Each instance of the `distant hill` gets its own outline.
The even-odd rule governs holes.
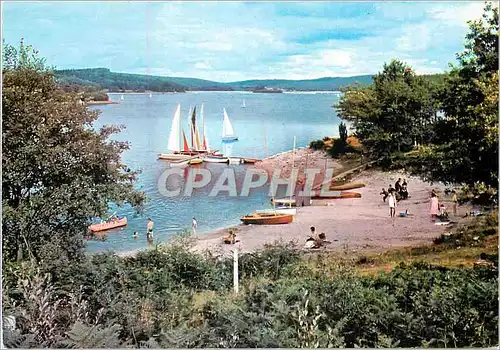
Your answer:
[[[149,91],[166,92],[175,91],[179,92],[188,91],[214,91],[251,90],[264,87],[300,91],[334,91],[353,84],[367,85],[372,82],[372,75],[363,75],[348,77],[329,77],[307,80],[249,80],[225,83],[193,78],[171,77],[111,72],[108,68],[92,68],[88,69],[60,70],[55,72],[56,79],[62,86],[82,86],[94,90],[99,89],[119,92],[120,91]],[[440,74],[424,75],[428,80],[436,83],[443,80],[444,75]]]
[[[329,77],[307,80],[250,80],[227,83],[230,86],[237,90],[251,90],[257,87],[279,88],[287,90],[310,91],[332,91],[339,90],[343,87],[356,83],[363,85],[372,83],[372,75],[359,75],[361,76],[343,77]]]
[[[124,91],[128,90],[137,91],[143,91],[147,90],[161,92],[166,92],[175,91],[182,92],[186,90],[185,86],[174,82],[166,77],[112,72],[108,69],[104,68],[92,68],[90,69],[58,70],[55,73],[56,80],[63,85],[98,85],[102,89],[106,89],[110,91]]]

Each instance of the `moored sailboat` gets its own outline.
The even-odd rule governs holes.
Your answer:
[[[222,140],[225,141],[234,141],[238,140],[238,137],[234,134],[234,130],[228,116],[226,111],[224,107],[223,109],[223,123]]]

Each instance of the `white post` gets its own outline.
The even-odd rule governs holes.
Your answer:
[[[239,287],[238,268],[238,248],[235,248],[234,253],[234,259],[233,274],[234,274],[233,278],[234,288],[234,292],[237,293],[239,292]]]

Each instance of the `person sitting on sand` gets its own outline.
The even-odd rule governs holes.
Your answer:
[[[396,192],[400,192],[401,186],[401,178],[400,178],[396,181],[395,186],[395,188],[394,186]]]
[[[400,195],[401,193],[401,198],[404,200],[408,199],[408,192],[406,183],[403,183],[402,187],[401,188]]]
[[[402,187],[403,186],[407,186],[407,184],[406,179],[403,179]]]
[[[386,200],[389,195],[389,193],[384,189],[386,188],[382,188],[382,190],[380,194],[381,195],[383,195],[383,198],[384,204]]]
[[[223,243],[226,244],[235,244],[236,240],[235,241],[236,235],[233,230],[230,230],[228,235],[224,236],[223,237]]]

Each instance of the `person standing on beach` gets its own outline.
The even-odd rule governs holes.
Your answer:
[[[396,200],[396,198],[393,191],[392,191],[389,193],[388,202],[390,209],[390,214],[391,218],[395,218]]]
[[[457,197],[455,190],[452,190],[452,200],[453,204],[452,205],[453,211],[453,215],[456,216],[457,214],[457,206],[458,202]]]
[[[150,217],[148,220],[147,227],[147,238],[148,240],[152,240],[153,236],[153,232],[154,224]]]
[[[437,217],[439,210],[439,205],[438,198],[435,192],[433,190],[431,193],[430,210],[430,214],[432,219],[435,220],[436,216]]]
[[[193,217],[192,222],[192,230],[193,234],[196,234],[197,225],[197,221],[195,217]]]

